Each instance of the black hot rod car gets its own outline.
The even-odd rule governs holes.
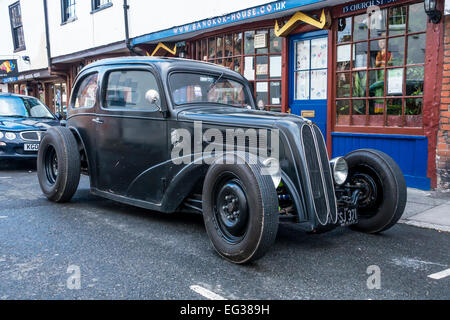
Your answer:
[[[280,222],[295,223],[310,232],[324,232],[339,226],[349,226],[353,229],[369,233],[379,233],[391,227],[400,219],[406,205],[406,184],[400,168],[388,155],[375,150],[357,150],[344,157],[329,161],[324,140],[319,128],[309,120],[297,116],[257,110],[249,84],[240,74],[212,64],[180,59],[132,57],[103,60],[89,65],[82,70],[76,79],[70,101],[66,127],[50,128],[43,138],[38,152],[38,174],[40,185],[47,198],[56,202],[69,201],[77,190],[81,173],[89,174],[92,193],[116,201],[165,213],[193,211],[202,213],[208,235],[214,247],[221,256],[234,263],[245,263],[261,257],[274,242]]]

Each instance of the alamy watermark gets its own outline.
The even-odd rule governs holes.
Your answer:
[[[366,283],[368,289],[371,290],[375,290],[373,289],[380,290],[381,288],[381,268],[376,265],[372,265],[367,268],[366,272],[369,276]]]
[[[81,270],[79,266],[75,265],[70,265],[67,269],[66,273],[70,274],[70,275],[67,279],[66,285],[69,290],[80,290],[81,288]]]
[[[177,165],[194,163],[195,164],[206,164],[211,165],[212,163],[225,164],[243,164],[245,163],[255,165],[259,163],[263,163],[261,174],[270,175],[279,170],[279,155],[280,151],[279,140],[279,129],[229,128],[221,130],[217,128],[210,128],[204,129],[202,121],[195,121],[193,131],[182,128],[172,130],[171,135],[171,141],[172,145],[171,158],[172,162]]]

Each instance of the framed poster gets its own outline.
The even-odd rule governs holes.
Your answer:
[[[309,98],[309,78],[310,72],[308,71],[302,71],[297,73],[296,77],[295,92],[296,96],[296,100],[308,100]]]
[[[260,34],[256,34],[254,37],[254,48],[257,49],[266,48],[267,46],[267,35],[266,33],[262,33]]]
[[[311,69],[314,69],[327,68],[328,60],[328,38],[318,38],[320,39],[315,39],[311,40]]]
[[[403,68],[398,68],[394,69],[389,69],[388,72],[388,95],[402,95],[403,93],[403,78],[404,74],[403,72]]]
[[[304,41],[298,41],[296,44],[297,48],[296,49],[296,57],[297,55],[296,67],[298,70],[302,70],[309,69],[310,67],[310,43],[309,39]]]

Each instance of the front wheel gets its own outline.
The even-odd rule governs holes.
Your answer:
[[[77,142],[71,131],[67,128],[63,127],[53,127],[48,130],[45,135],[40,144],[37,162],[37,172],[40,185],[43,192],[48,199],[55,202],[66,202],[70,200],[76,191],[80,180],[80,155]]]
[[[203,215],[207,233],[216,251],[224,258],[234,263],[241,264],[253,261],[263,256],[275,241],[279,223],[277,194],[270,176],[261,174],[261,166],[246,164],[212,164],[208,171],[203,185]]]
[[[349,174],[347,182],[353,185],[361,186],[363,191],[360,195],[357,207],[359,222],[350,228],[360,231],[373,234],[382,232],[390,228],[396,224],[401,217],[405,209],[407,198],[407,192],[406,183],[401,170],[396,162],[389,155],[377,150],[365,149],[355,151],[348,154],[345,158],[349,167]]]

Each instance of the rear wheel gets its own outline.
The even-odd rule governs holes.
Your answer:
[[[224,258],[234,263],[241,264],[253,261],[263,256],[274,242],[278,229],[278,203],[276,191],[270,176],[261,175],[261,166],[245,164],[212,164],[205,178],[203,190],[203,215],[207,233],[216,251]]]
[[[78,145],[75,138],[70,130],[64,127],[56,127],[48,130],[42,140],[39,148],[37,164],[38,177],[41,188],[43,192],[49,200],[56,202],[65,202],[70,201],[77,189],[80,177],[80,155],[78,149]]]
[[[358,205],[358,212],[359,222],[350,228],[367,233],[380,233],[390,228],[398,222],[404,211],[407,199],[407,192],[406,183],[401,170],[395,161],[386,154],[380,151],[367,149],[368,150],[358,150],[349,154],[345,157],[349,167],[349,176],[347,181],[352,185],[358,185],[362,187],[362,192],[359,198]]]

